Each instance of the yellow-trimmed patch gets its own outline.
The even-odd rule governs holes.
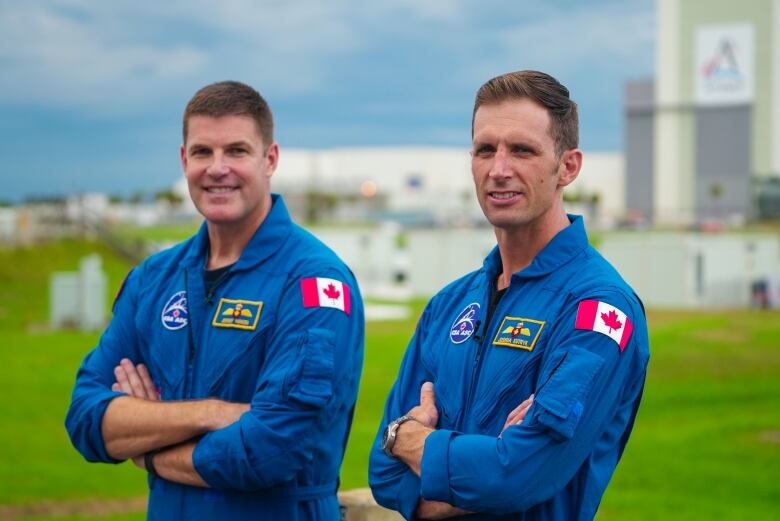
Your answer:
[[[263,302],[258,302],[252,301],[221,298],[212,321],[212,325],[216,327],[233,328],[247,330],[255,330],[258,322],[263,305]]]
[[[523,349],[528,351],[532,351],[540,335],[545,322],[533,319],[506,316],[500,326],[492,343],[493,345],[504,346]]]

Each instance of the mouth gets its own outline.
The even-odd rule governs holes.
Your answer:
[[[489,196],[496,199],[502,200],[506,200],[521,195],[521,192],[489,192]]]
[[[523,193],[524,192],[512,191],[491,191],[487,193],[488,199],[494,204],[502,205],[505,204],[512,204],[519,200]]]
[[[204,191],[208,193],[217,194],[222,194],[232,192],[238,189],[237,187],[223,186],[214,186],[210,187],[204,187]]]

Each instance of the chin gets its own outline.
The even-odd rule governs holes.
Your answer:
[[[213,210],[209,211],[208,209],[201,213],[206,221],[216,224],[223,224],[233,222],[239,219],[239,216],[231,212],[227,212],[223,210]]]
[[[511,229],[525,226],[533,222],[533,219],[527,216],[515,215],[494,215],[486,217],[494,228],[507,229]]]

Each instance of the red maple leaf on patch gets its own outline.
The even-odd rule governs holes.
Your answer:
[[[605,324],[610,328],[610,334],[613,330],[617,331],[622,327],[622,323],[618,320],[618,316],[615,310],[611,310],[608,314],[604,313],[601,313],[601,318]]]
[[[332,283],[330,283],[326,289],[323,289],[324,294],[329,298],[334,300],[338,299],[341,293],[337,290],[336,289]]]

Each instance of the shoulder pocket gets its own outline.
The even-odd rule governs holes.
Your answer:
[[[573,436],[575,430],[583,413],[587,396],[591,388],[595,375],[605,362],[603,358],[585,349],[572,347],[561,362],[549,377],[535,399],[535,405],[541,408],[538,414],[538,421],[549,429],[555,438],[561,441],[569,439]]]
[[[334,364],[333,358],[334,352],[335,335],[331,330],[313,328],[304,333],[299,352],[300,364],[296,364],[293,370],[296,374],[291,375],[290,390],[288,394],[289,399],[311,407],[323,407],[330,399],[333,394]]]

